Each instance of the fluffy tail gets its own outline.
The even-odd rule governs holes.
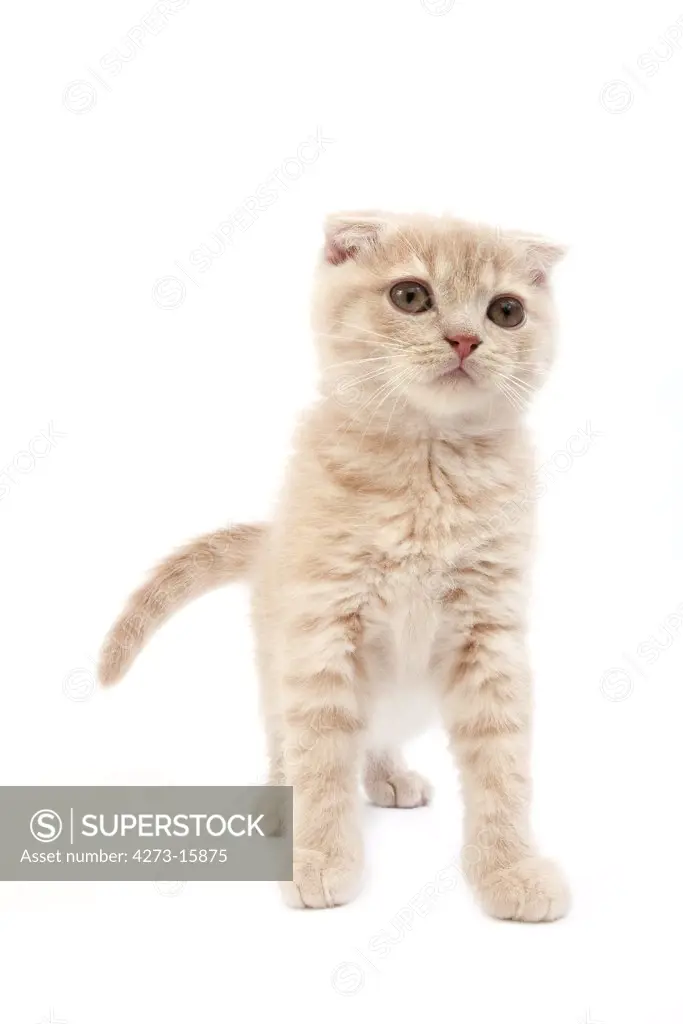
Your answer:
[[[99,676],[102,683],[109,684],[118,681],[125,673],[139,652],[160,625],[178,609],[198,596],[227,582],[239,580],[247,575],[267,529],[264,524],[248,524],[222,529],[199,538],[177,551],[160,564],[147,582],[132,595],[122,613],[110,631],[102,647],[99,664]]]

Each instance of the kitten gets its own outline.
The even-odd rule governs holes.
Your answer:
[[[272,524],[230,527],[198,540],[168,559],[133,597],[103,645],[101,681],[111,683],[122,675],[156,627],[181,604],[219,584],[246,577],[251,583],[263,708],[269,742],[272,783],[294,786],[294,880],[283,884],[285,899],[293,906],[326,907],[347,902],[359,888],[363,863],[358,783],[360,769],[369,800],[384,807],[417,807],[429,800],[429,785],[401,759],[401,744],[440,715],[461,773],[465,810],[464,870],[485,910],[496,917],[535,921],[556,919],[568,911],[569,893],[558,868],[537,854],[529,825],[531,684],[525,637],[532,517],[533,458],[523,414],[553,360],[553,312],[548,276],[563,250],[545,241],[444,218],[374,214],[332,217],[328,222],[313,312],[321,376],[321,396],[298,430],[293,458]]]

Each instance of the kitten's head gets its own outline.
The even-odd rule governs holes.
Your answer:
[[[563,252],[560,247],[537,238],[440,217],[360,214],[332,216],[328,221],[314,315],[321,356],[325,389],[350,405],[366,403],[370,413],[384,401],[394,409],[396,399],[438,419],[464,416],[471,419],[513,414],[523,409],[546,375],[553,357],[553,309],[548,280],[550,271]]]

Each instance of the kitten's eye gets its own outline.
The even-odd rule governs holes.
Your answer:
[[[521,302],[516,298],[512,296],[502,295],[492,300],[487,309],[487,317],[494,323],[503,328],[513,328],[522,324],[526,316],[524,308]]]
[[[423,284],[417,281],[408,280],[397,283],[390,288],[389,296],[394,306],[403,312],[411,314],[416,314],[424,312],[432,308],[433,304],[433,297],[429,289]]]

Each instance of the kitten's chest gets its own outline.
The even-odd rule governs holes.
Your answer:
[[[524,494],[526,479],[523,467],[513,464],[496,453],[482,453],[475,444],[462,448],[443,442],[433,442],[420,460],[416,459],[405,471],[405,485],[394,501],[378,510],[384,526],[381,536],[388,566],[405,569],[411,577],[440,572],[447,565],[453,567],[472,559],[491,536],[504,522],[500,511],[511,506]]]
[[[374,535],[378,538],[376,590],[365,609],[364,651],[371,695],[370,729],[373,743],[388,743],[392,736],[401,740],[422,730],[434,720],[437,698],[434,658],[446,629],[453,635],[454,623],[444,619],[443,595],[458,586],[461,570],[476,560],[500,526],[501,508],[517,494],[519,480],[501,460],[492,460],[485,466],[446,445],[435,445],[428,460],[414,464],[399,499],[382,507],[382,528]]]
[[[437,701],[435,686],[430,671],[431,655],[441,619],[440,606],[425,589],[422,580],[413,574],[395,574],[391,600],[367,607],[362,651],[369,697],[368,722],[370,742],[379,749],[390,749],[427,728],[435,720]]]

